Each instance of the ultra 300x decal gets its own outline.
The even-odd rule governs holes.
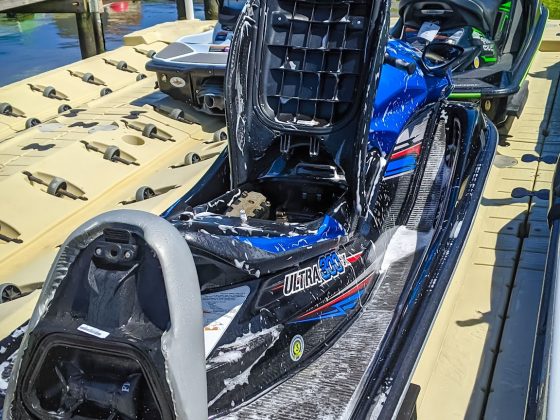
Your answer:
[[[318,258],[317,263],[313,265],[285,275],[283,286],[283,292],[286,297],[296,293],[306,290],[318,284],[326,283],[344,273],[347,267],[361,256],[361,252],[348,257],[347,258],[345,253],[338,253],[333,251]]]

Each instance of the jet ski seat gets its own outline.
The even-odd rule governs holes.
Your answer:
[[[399,4],[400,14],[403,17],[405,26],[417,27],[418,23],[428,20],[438,21],[442,30],[466,26],[471,26],[480,29],[489,34],[493,34],[494,28],[498,13],[498,9],[503,0],[431,0],[427,1],[409,0],[401,0]]]

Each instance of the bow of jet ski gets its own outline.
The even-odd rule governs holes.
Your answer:
[[[540,0],[477,0],[465,2],[458,0],[433,0],[420,2],[406,0],[399,3],[399,20],[392,30],[392,35],[421,48],[430,43],[445,42],[461,46],[464,50],[463,58],[454,64],[453,73],[455,87],[451,97],[460,100],[480,101],[484,112],[499,126],[521,115],[528,96],[528,83],[525,79],[542,39],[548,16],[548,10]]]
[[[390,417],[396,411],[475,214],[496,145],[497,130],[474,104],[446,101],[452,86],[448,68],[457,57],[458,48],[434,46],[424,56],[400,41],[387,41],[389,5],[387,1],[298,1],[254,0],[245,8],[236,27],[226,71],[225,107],[229,146],[192,190],[160,217],[133,211],[108,212],[82,225],[61,247],[19,347],[4,405],[6,419],[94,418],[201,419],[209,417],[258,418]]]

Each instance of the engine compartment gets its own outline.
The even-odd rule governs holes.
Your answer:
[[[335,207],[348,191],[348,186],[343,169],[335,163],[334,159],[325,149],[320,137],[282,135],[269,147],[277,152],[266,153],[260,162],[266,169],[252,182],[243,184],[237,188],[229,190],[218,197],[204,204],[185,209],[181,216],[182,221],[194,219],[200,221],[205,217],[221,216],[231,218],[240,218],[240,223],[245,223],[249,219],[290,223],[305,223],[318,219]]]

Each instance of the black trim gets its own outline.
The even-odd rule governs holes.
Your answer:
[[[163,63],[153,60],[149,60],[145,66],[146,70],[159,73],[170,74],[174,72],[185,76],[192,71],[206,72],[210,76],[225,76],[225,64],[222,65],[213,63],[203,63],[201,62],[193,64],[188,62],[167,61]]]
[[[549,398],[556,398],[548,393],[548,386],[550,379],[549,374],[551,359],[551,353],[552,338],[554,331],[553,318],[554,314],[553,301],[557,291],[559,279],[557,275],[560,262],[557,257],[560,246],[560,161],[556,166],[555,172],[550,191],[548,220],[551,230],[546,265],[543,280],[543,286],[536,329],[536,336],[532,356],[531,375],[530,373],[525,419],[537,419],[546,418],[546,409]]]
[[[491,167],[498,138],[497,128],[484,117],[484,122],[488,128],[477,165],[471,169],[472,180],[463,197],[472,197],[455,210],[448,224],[432,243],[431,248],[432,255],[428,256],[424,265],[419,272],[416,282],[423,296],[407,303],[392,335],[392,340],[384,343],[378,365],[374,366],[367,379],[358,404],[352,414],[353,419],[369,418],[379,401],[380,394],[384,393],[385,400],[378,419],[391,419],[398,410],[407,391],[412,375],[448,287],[449,283],[469,234],[471,223],[475,217],[485,184],[486,177]],[[457,221],[462,221],[462,226],[457,237],[453,236]],[[387,391],[383,391],[386,384],[391,384]]]
[[[533,349],[526,408],[525,419],[546,419],[546,408],[548,400],[556,397],[549,394],[547,390],[550,379],[549,374],[551,359],[551,348],[553,332],[553,302],[558,284],[557,274],[559,261],[556,257],[560,246],[560,219],[555,219],[552,224],[545,271],[543,279],[543,286],[536,329],[535,343]]]

